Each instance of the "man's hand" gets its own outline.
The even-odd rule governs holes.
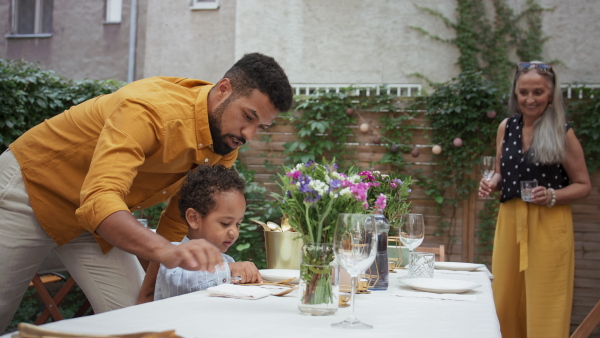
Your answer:
[[[237,281],[234,279],[232,279],[232,283],[262,283],[263,279],[254,263],[246,261],[240,262],[229,263],[232,278],[233,277],[237,277],[242,278]]]
[[[204,239],[194,239],[187,242],[172,246],[163,251],[159,252],[157,260],[168,268],[181,267],[187,270],[198,270],[215,272],[215,266],[223,264],[221,253],[217,247]]]
[[[132,214],[126,211],[118,211],[108,216],[97,228],[96,232],[103,238],[113,245],[144,259],[161,263],[170,269],[179,266],[188,270],[214,271],[217,264],[223,264],[221,253],[217,247],[205,240],[193,240],[177,245],[173,245],[164,238],[141,225]]]

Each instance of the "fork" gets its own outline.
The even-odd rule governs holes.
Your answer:
[[[276,294],[271,294],[274,296],[283,296],[297,289],[297,286],[293,286],[295,287],[292,287],[288,289]]]

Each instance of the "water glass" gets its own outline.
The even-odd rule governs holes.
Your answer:
[[[521,199],[526,202],[528,202],[532,200],[533,194],[533,189],[537,187],[539,185],[538,184],[537,180],[525,180],[520,182],[521,192]]]
[[[433,278],[434,271],[435,253],[413,252],[410,255],[410,262],[408,278]]]

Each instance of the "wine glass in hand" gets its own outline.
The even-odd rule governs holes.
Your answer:
[[[355,214],[341,213],[338,217],[333,244],[335,257],[340,266],[346,270],[351,276],[352,292],[352,314],[345,320],[341,322],[332,324],[332,327],[355,329],[369,329],[373,328],[372,326],[361,322],[354,315],[354,305],[358,276],[371,266],[375,258],[377,250],[377,230],[374,216],[366,214]]]
[[[488,182],[494,176],[495,172],[495,157],[491,156],[482,156],[480,166],[480,170],[484,179]],[[488,195],[488,196],[482,198],[488,199],[493,198]]]
[[[423,242],[424,238],[424,220],[422,214],[400,214],[399,231],[399,238],[402,244],[409,249],[409,255]]]

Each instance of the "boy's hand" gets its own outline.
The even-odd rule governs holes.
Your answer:
[[[254,263],[246,261],[244,262],[239,262],[229,263],[231,274],[232,277],[239,277],[238,281],[237,279],[232,278],[232,283],[237,283],[241,284],[248,283],[262,283],[263,279]]]

